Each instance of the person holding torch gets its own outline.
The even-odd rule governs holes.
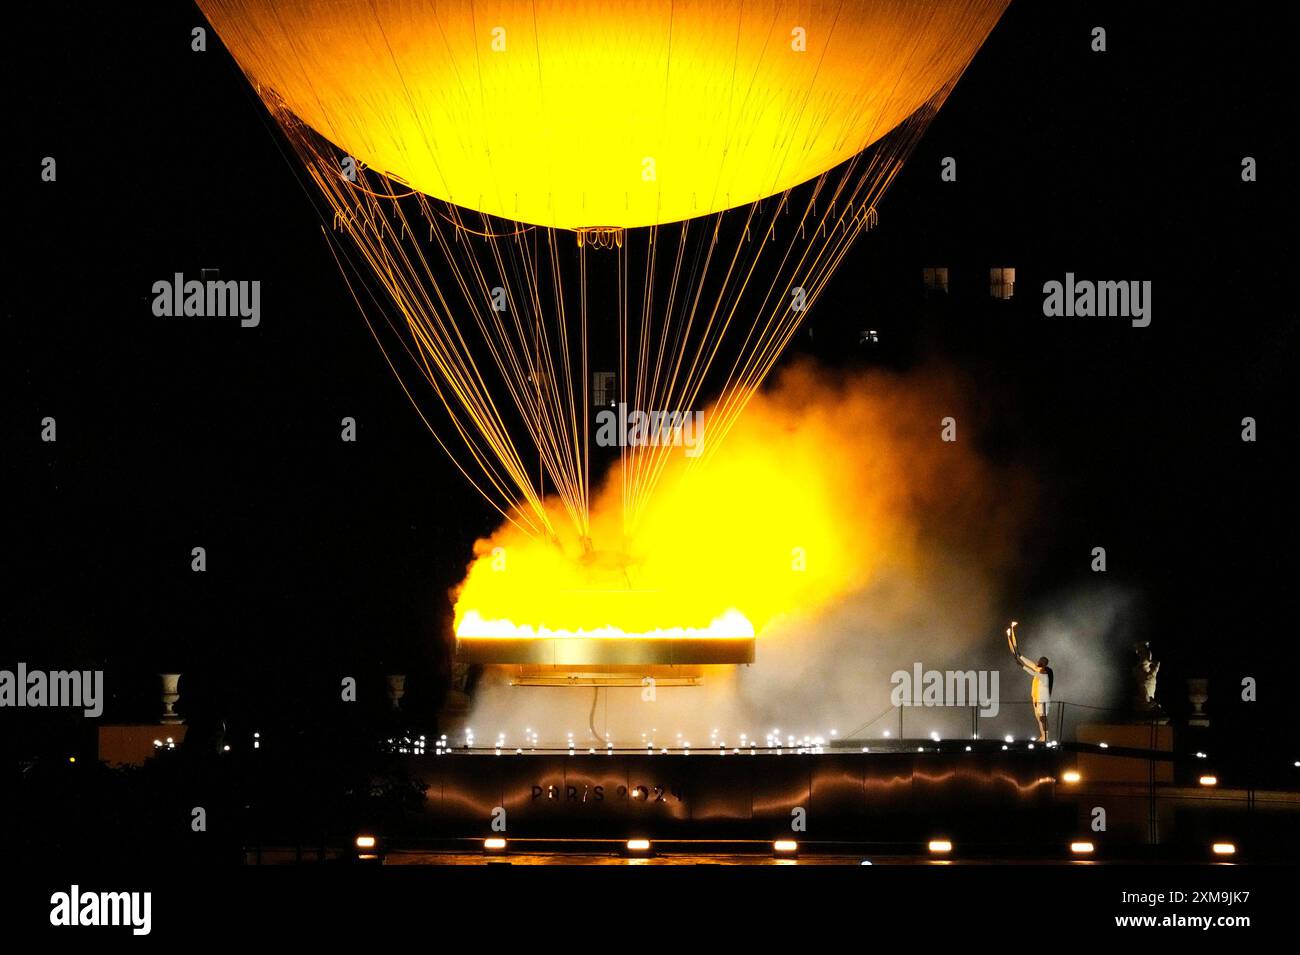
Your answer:
[[[1039,729],[1038,742],[1048,742],[1048,713],[1054,676],[1047,657],[1040,657],[1036,663],[1020,654],[1015,629],[1018,623],[1013,620],[1006,631],[1009,647],[1018,664],[1033,677],[1031,688],[1031,697],[1034,713]]]

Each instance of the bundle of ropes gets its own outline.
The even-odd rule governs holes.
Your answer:
[[[711,401],[706,449],[690,466],[703,466],[718,450],[859,235],[876,223],[881,198],[1007,4],[1005,0],[678,4],[594,3],[341,2],[321,8],[296,0],[199,0],[294,150],[321,203],[322,224],[357,303],[418,412],[463,474],[504,517],[533,535],[555,536],[553,493],[581,538],[588,539],[592,484],[593,356],[613,364],[614,400],[630,408],[687,411]],[[668,441],[619,448],[625,533],[634,533],[673,447]]]

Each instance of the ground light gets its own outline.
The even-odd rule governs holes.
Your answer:
[[[501,853],[505,851],[507,847],[507,843],[506,839],[499,837],[489,837],[484,840],[483,845],[484,851],[488,853]]]
[[[1078,841],[1074,841],[1070,843],[1070,850],[1073,855],[1090,855],[1094,853],[1095,847],[1091,841],[1082,840]]]
[[[1211,847],[1213,855],[1226,857],[1235,855],[1237,851],[1235,844],[1230,842],[1214,842]]]
[[[354,841],[358,859],[363,860],[379,860],[378,841],[376,836],[369,834],[363,833],[357,835]]]
[[[652,854],[652,846],[649,840],[641,838],[635,838],[627,840],[625,848],[627,854],[632,856],[645,857]]]
[[[798,845],[797,841],[789,839],[780,839],[773,842],[773,851],[775,856],[782,857],[795,857],[798,853]]]
[[[1062,781],[1068,784],[1078,784],[1081,780],[1081,774],[1076,770],[1066,770],[1062,775]]]
[[[928,851],[934,855],[943,855],[951,853],[953,846],[952,841],[945,839],[931,839],[928,844]]]
[[[1199,781],[1200,786],[1211,787],[1218,785],[1218,778],[1214,775],[1209,774],[1200,776]]]

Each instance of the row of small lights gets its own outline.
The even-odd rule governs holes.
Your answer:
[[[933,839],[926,845],[931,855],[940,856],[950,855],[953,850],[953,843],[947,839]],[[1095,853],[1096,847],[1093,842],[1086,840],[1079,840],[1070,842],[1069,847],[1071,854],[1078,856],[1089,856]],[[1211,853],[1218,856],[1228,856],[1235,855],[1237,850],[1235,844],[1230,842],[1216,842],[1211,844]]]
[[[826,740],[820,736],[804,736],[798,739],[791,735],[781,738],[779,728],[767,734],[765,750],[775,750],[779,756],[787,748],[798,754],[819,754],[825,752]],[[719,732],[716,728],[711,732],[708,751],[717,750],[724,754],[730,749],[735,755],[747,749],[753,754],[759,749],[744,733],[740,734],[740,746],[732,747],[724,740],[719,740]],[[679,732],[676,736],[674,748],[661,747],[658,752],[666,754],[674,750],[688,755],[693,744]],[[540,744],[540,737],[530,726],[524,729],[525,742],[529,751],[535,751]],[[492,748],[496,755],[502,755],[508,748],[506,735],[504,731],[497,734]],[[574,756],[579,748],[572,731],[567,731],[564,749]],[[438,755],[454,752],[444,733],[434,750]],[[653,755],[657,745],[653,738],[646,733],[641,733],[641,740],[648,753]],[[464,747],[472,750],[474,742],[473,729],[466,729]],[[604,748],[607,755],[613,755],[614,743],[606,737]],[[596,754],[597,747],[587,747],[587,754]],[[521,754],[525,747],[517,746],[514,753]],[[837,736],[837,730],[830,730],[831,738]]]
[[[741,733],[740,745],[734,747],[724,742],[712,742],[702,752],[717,752],[721,755],[748,753],[753,756],[759,752],[779,755],[817,755],[826,753],[826,740],[821,737],[803,737],[800,741],[788,736],[784,741],[769,734],[761,746]],[[642,733],[643,744],[647,755],[677,753],[689,755],[694,745],[688,740],[678,738],[672,747],[660,746]],[[453,754],[457,752],[444,734],[435,744],[435,755]],[[576,755],[579,748],[572,733],[568,733],[564,744],[553,748],[567,750],[569,755]],[[498,757],[509,750],[503,734],[499,734],[491,748]],[[536,752],[541,744],[537,734],[530,734],[527,739],[527,752]],[[606,755],[613,755],[615,751],[613,742],[606,739],[603,750]],[[1005,751],[1016,741],[1009,735],[1001,748]],[[1056,749],[1059,744],[1054,740],[1044,744],[1045,749]],[[595,745],[585,749],[590,756],[599,751]],[[466,741],[463,749],[473,749],[473,738]],[[513,749],[516,755],[524,753],[526,747],[518,746]],[[933,742],[944,742],[937,733],[930,736]],[[1028,749],[1035,750],[1037,740],[1028,741]],[[860,752],[871,752],[870,746],[863,746]],[[929,751],[923,746],[918,746],[919,753]],[[417,750],[423,752],[422,736]],[[971,752],[973,748],[967,744],[964,751]],[[404,748],[398,752],[410,752]]]
[[[825,738],[805,736],[798,741],[792,736],[785,737],[784,746],[778,728],[766,735],[762,752],[783,756],[786,749],[795,755],[821,754],[825,752]],[[740,746],[731,748],[732,755],[738,755],[747,749],[750,755],[756,755],[760,749],[743,732],[740,736]],[[442,734],[435,745],[435,756],[453,752],[446,734]],[[715,728],[711,735],[709,751],[717,749],[721,755],[726,755],[729,746],[725,741],[717,742]],[[493,748],[495,755],[502,755],[506,748],[506,734],[499,731]],[[690,755],[691,743],[678,732],[676,750],[684,755]],[[530,751],[536,751],[539,744],[539,735],[529,727],[525,732]],[[565,746],[569,755],[576,755],[577,749],[573,732],[568,731]],[[1217,786],[1218,780],[1214,774],[1204,774],[1198,778],[1201,786]],[[423,754],[425,737],[421,735],[415,749],[399,748],[398,752]],[[641,736],[648,755],[654,755],[656,743],[643,732]],[[465,747],[472,749],[474,740],[472,729],[466,729]],[[1001,749],[1006,752],[1015,742],[1014,736],[1007,734]],[[604,748],[605,755],[614,755],[614,744],[607,739]],[[1028,750],[1035,750],[1038,740],[1031,738],[1026,741]],[[1059,742],[1054,740],[1043,744],[1046,749],[1059,748]],[[943,742],[937,731],[932,731],[930,737],[933,742]],[[1065,774],[1065,782],[1076,782],[1069,776],[1078,774],[1070,771]],[[596,747],[588,747],[587,754],[592,755],[598,753]],[[1198,751],[1195,755],[1198,759],[1208,758],[1206,753]],[[1097,743],[1100,749],[1109,749],[1108,742]],[[668,754],[672,751],[667,747],[662,747],[659,754]],[[891,738],[890,730],[884,730],[882,736]],[[523,747],[516,747],[515,754],[523,754]],[[860,750],[865,753],[870,752],[870,747],[865,746]],[[1300,769],[1300,760],[1296,760],[1292,765]],[[830,736],[837,737],[837,730],[830,730]],[[965,752],[972,752],[972,746],[966,745]],[[925,747],[919,745],[918,752],[926,752]]]
[[[719,738],[719,731],[715,728],[710,735],[708,750],[738,753],[747,749],[754,751],[761,749],[781,753],[787,749],[796,754],[819,754],[824,752],[828,742],[825,737],[807,735],[796,737],[790,734],[782,735],[778,728],[764,735],[764,745],[760,747],[744,733],[740,734],[740,745],[734,747]],[[640,744],[652,753],[657,747],[662,754],[675,750],[688,752],[694,745],[680,733],[675,734],[675,747],[659,747],[650,734],[642,732]],[[522,753],[524,749],[535,750],[540,746],[540,735],[530,727],[524,730],[525,746],[515,746],[515,753]],[[506,733],[502,731],[497,734],[493,748],[500,754],[509,748]],[[574,753],[578,748],[573,731],[567,731],[564,747]],[[472,729],[465,729],[464,748],[473,748],[474,734]],[[943,737],[936,729],[927,734],[933,742],[958,739],[954,737]],[[440,738],[440,749],[449,753],[454,750],[444,733]],[[1016,742],[1015,736],[1009,734],[1004,737],[1004,750]],[[1025,739],[1029,749],[1034,749],[1039,741],[1034,736]],[[1052,740],[1043,744],[1045,748],[1051,749],[1059,747],[1059,741]],[[880,733],[884,739],[893,739],[892,731],[886,729]],[[828,732],[833,742],[838,736],[838,731],[833,729]],[[613,750],[613,743],[606,737],[605,749]],[[1102,749],[1110,748],[1105,741],[1096,744]],[[1198,751],[1195,757],[1205,759],[1207,754]],[[971,740],[980,740],[979,734],[972,734]],[[597,747],[589,747],[587,751],[593,754]],[[869,753],[870,747],[864,746],[861,751]],[[1293,764],[1300,769],[1300,759]]]
[[[787,747],[794,754],[824,754],[826,742],[821,736],[805,736],[798,740],[791,735],[782,740],[777,729],[766,735],[763,750],[774,751],[780,756]],[[400,753],[423,755],[427,745],[427,736],[390,738],[386,741]],[[740,746],[731,748],[734,755],[748,749],[752,755],[760,749],[743,732],[740,736]],[[454,752],[446,733],[442,734],[435,742],[435,755]],[[524,731],[529,750],[535,751],[540,744],[539,735],[530,728]],[[175,749],[174,737],[153,740],[154,750]],[[724,755],[728,749],[728,744],[715,738],[718,731],[714,729],[708,750],[719,749]],[[689,754],[692,744],[678,732],[675,749]],[[499,755],[507,748],[505,732],[500,732],[492,749]],[[566,746],[571,756],[577,751],[572,731],[567,733]],[[642,740],[649,754],[653,754],[656,744],[642,732]],[[474,742],[473,730],[466,730],[465,748],[472,749]],[[253,732],[253,749],[261,749],[261,732]],[[613,753],[613,743],[607,739],[605,746],[607,753]],[[930,737],[934,742],[941,742],[938,732],[931,732]],[[1055,740],[1045,744],[1047,748],[1054,748],[1058,745]],[[1014,738],[1009,735],[1004,738],[1007,744],[1014,744]],[[664,746],[659,752],[668,754],[671,750]],[[588,753],[596,753],[596,747],[588,747]],[[523,747],[516,747],[515,753],[523,753]],[[889,739],[891,731],[885,730],[883,735]],[[1196,757],[1204,759],[1206,754],[1198,752]],[[223,746],[223,752],[231,750],[228,744]],[[871,748],[863,746],[862,752],[869,752]],[[837,735],[836,730],[830,730],[832,738]],[[1029,748],[1034,749],[1034,741],[1029,741]],[[1107,743],[1100,743],[1101,748],[1107,748]],[[1300,769],[1300,760],[1293,764]]]
[[[396,747],[397,753],[419,755],[425,755],[427,737],[423,734],[417,738],[388,739],[388,743]],[[820,737],[802,737],[802,745],[797,745],[793,736],[788,736],[785,741],[794,754],[823,754],[825,741]],[[780,731],[774,730],[766,736],[765,752],[783,755],[784,748],[778,735]],[[442,734],[435,742],[435,756],[453,752],[446,734]],[[733,754],[740,754],[746,747],[753,756],[759,751],[746,734],[741,734],[741,747],[732,748]],[[152,740],[155,751],[176,749],[176,745],[173,737]],[[1207,772],[1199,777],[1199,784],[1206,787],[1218,786],[1218,777]],[[539,735],[528,727],[525,731],[531,750],[535,751],[539,742]],[[495,755],[501,755],[505,747],[505,733],[500,732],[494,746]],[[683,741],[678,733],[678,750],[689,756],[691,745],[689,741]],[[567,747],[569,755],[575,755],[576,749],[572,732],[568,732]],[[712,738],[710,749],[717,748],[724,756],[728,750],[725,740],[718,745]],[[1065,782],[1078,782],[1078,772],[1068,771],[1063,776]],[[474,737],[472,729],[466,729],[466,748],[473,748]],[[261,749],[261,732],[253,732],[253,749]],[[1007,750],[1015,741],[1013,736],[1007,734],[1002,750]],[[607,740],[605,749],[606,755],[614,755],[613,743]],[[646,743],[648,756],[654,754],[654,742]],[[1207,759],[1209,754],[1199,751],[1194,754],[1197,759]],[[1044,748],[1055,748],[1059,745],[1057,741],[1048,741]],[[931,739],[936,742],[942,741],[937,731],[931,733]],[[1035,749],[1035,740],[1028,742],[1028,749]],[[1099,742],[1099,748],[1108,749],[1107,742]],[[596,754],[596,747],[589,747],[588,754]],[[1300,760],[1295,760],[1292,767],[1300,768]],[[230,752],[229,744],[222,746],[224,752]],[[523,752],[523,747],[516,747],[516,755]],[[666,747],[659,751],[665,755],[670,752]],[[967,745],[964,751],[971,752],[973,747]],[[835,730],[830,730],[832,738],[838,734]],[[869,752],[871,748],[864,746],[862,752]],[[886,730],[883,735],[888,738],[891,732]],[[75,762],[75,757],[69,757],[69,762]],[[918,751],[925,752],[924,747],[918,747]]]
[[[793,752],[823,752],[828,743],[826,737],[818,735],[806,735],[799,737],[789,734],[782,735],[781,729],[770,730],[764,737],[766,749],[789,749]],[[734,747],[719,738],[720,731],[716,728],[711,731],[707,750],[738,750],[757,747],[746,733],[739,734],[740,746]],[[523,733],[527,749],[536,749],[540,744],[539,734],[528,726]],[[501,730],[495,737],[494,749],[508,750],[507,734]],[[678,731],[675,736],[676,749],[691,749],[693,744]],[[643,746],[650,750],[657,747],[651,732],[642,732],[640,736]],[[473,748],[475,736],[471,727],[464,731],[464,748]],[[575,733],[567,730],[565,748],[576,749]],[[932,730],[928,735],[931,740],[937,742],[958,737],[942,737],[938,730]],[[444,733],[441,737],[442,747],[449,752],[452,748]],[[832,742],[838,738],[838,731],[832,728],[828,733]],[[882,738],[893,739],[892,731],[886,729],[881,732]],[[1009,734],[1004,737],[1005,744],[1013,744],[1016,738]],[[1027,736],[1026,741],[1033,748],[1038,739]],[[1046,748],[1054,748],[1059,744],[1056,740],[1045,743]],[[612,748],[613,744],[606,736],[606,746]],[[971,734],[970,739],[979,740],[979,734]],[[1102,742],[1099,746],[1106,749],[1109,744]],[[517,753],[525,747],[516,747]],[[1198,757],[1204,757],[1204,753],[1198,753]],[[661,751],[669,751],[665,746]]]
[[[355,843],[361,859],[376,859],[378,841],[372,834],[357,835]],[[627,839],[624,847],[627,855],[635,857],[646,857],[653,854],[653,843],[645,838]],[[772,844],[773,855],[779,858],[795,858],[799,851],[799,842],[791,839],[777,839]],[[954,843],[948,838],[936,838],[927,841],[927,852],[934,857],[948,857],[953,853]],[[506,854],[509,842],[503,837],[490,837],[483,840],[483,852],[492,855]],[[1092,856],[1096,850],[1095,843],[1087,840],[1077,840],[1069,843],[1069,852],[1075,856]],[[1220,841],[1212,843],[1210,848],[1213,855],[1223,857],[1235,856],[1237,849],[1233,842]],[[870,860],[863,860],[862,865],[871,865]]]

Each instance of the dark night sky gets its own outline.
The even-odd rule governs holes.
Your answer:
[[[347,666],[432,668],[448,610],[446,592],[463,570],[473,538],[493,528],[492,513],[453,471],[398,388],[347,293],[271,121],[215,37],[206,55],[189,51],[189,29],[202,20],[189,5],[152,2],[103,8],[51,2],[10,31],[10,209],[3,330],[14,395],[6,400],[6,587],[1,664],[108,666],[152,705],[150,673],[177,666],[253,696],[263,673],[291,674],[296,684]],[[819,333],[868,323],[887,332],[879,362],[902,368],[939,358],[969,374],[990,422],[987,453],[1031,467],[1048,494],[1017,589],[1026,602],[1086,581],[1088,549],[1105,543],[1115,579],[1137,585],[1146,597],[1145,627],[1174,673],[1254,674],[1278,706],[1280,662],[1292,659],[1295,501],[1287,451],[1296,438],[1290,385],[1296,354],[1294,307],[1288,295],[1295,244],[1282,90],[1272,80],[1295,32],[1275,3],[1187,6],[1016,1],[890,191],[877,229],[856,247],[815,316]],[[148,308],[155,279],[206,267],[263,281],[262,326],[157,320]],[[1043,319],[1040,287],[1068,271],[1092,277],[1153,281],[1153,325]],[[1010,309],[909,313],[923,264],[981,280],[990,265],[1016,265],[1020,298]],[[361,422],[357,445],[337,440],[343,414]],[[939,183],[939,157],[958,157],[959,182]],[[1243,415],[1260,420],[1260,443],[1238,440]],[[1088,51],[1091,26],[1108,27],[1109,52]],[[1261,182],[1240,182],[1241,156],[1258,158]],[[189,549],[207,547],[209,573],[189,572]],[[58,444],[39,442],[39,420],[58,418]],[[39,183],[39,160],[57,157],[58,183]]]

